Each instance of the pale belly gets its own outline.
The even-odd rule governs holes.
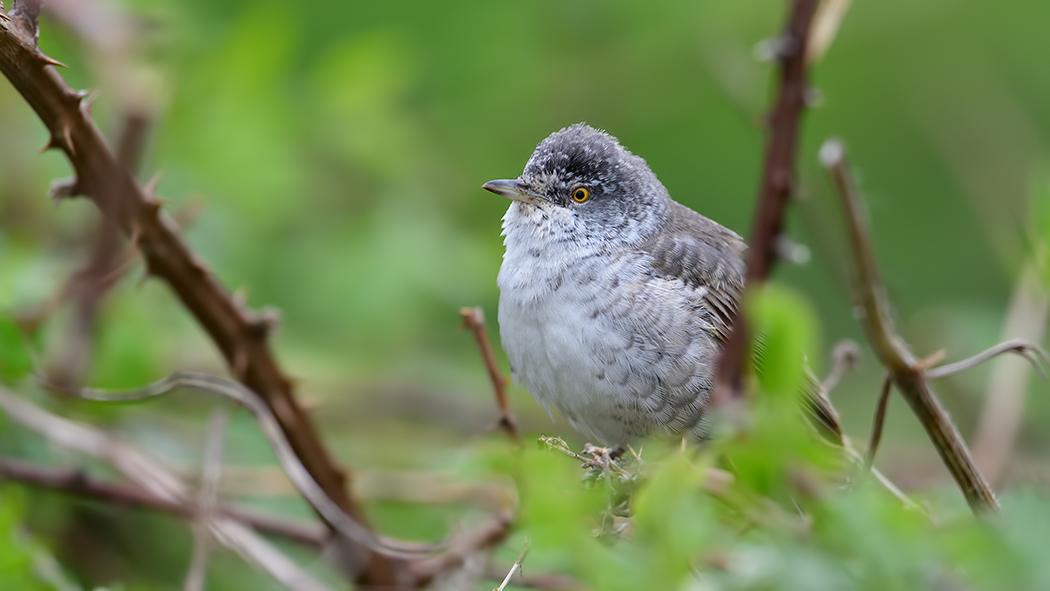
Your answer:
[[[594,350],[604,342],[621,340],[592,318],[588,308],[576,301],[559,299],[556,304],[548,301],[523,304],[512,297],[501,296],[499,314],[501,340],[511,365],[514,382],[526,389],[550,412],[552,406],[558,409],[573,427],[599,443],[610,445],[624,443],[635,436],[622,418],[624,403],[628,403],[633,395],[624,385],[610,382],[607,362],[614,361]]]

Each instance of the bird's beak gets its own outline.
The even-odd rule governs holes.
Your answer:
[[[517,201],[530,202],[540,198],[540,196],[531,191],[529,185],[519,180],[493,180],[482,185],[482,188],[494,193]]]

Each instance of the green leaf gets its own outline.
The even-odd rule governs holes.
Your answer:
[[[13,320],[6,316],[0,316],[0,382],[10,385],[16,384],[32,371],[32,359],[26,346],[25,340],[19,328]]]

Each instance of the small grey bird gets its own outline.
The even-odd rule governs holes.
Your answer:
[[[622,446],[639,437],[664,432],[704,438],[705,409],[714,386],[716,365],[744,284],[744,242],[736,233],[674,201],[643,159],[630,153],[612,136],[580,123],[553,133],[539,144],[518,179],[489,181],[483,188],[513,200],[503,220],[505,254],[498,276],[500,333],[514,380],[549,410],[553,406],[580,432],[606,446]]]

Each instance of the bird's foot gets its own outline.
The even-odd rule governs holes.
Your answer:
[[[595,468],[605,471],[609,471],[616,460],[623,456],[625,450],[621,445],[614,448],[596,446],[586,442],[581,455],[587,457],[584,461],[584,467],[589,468]]]

